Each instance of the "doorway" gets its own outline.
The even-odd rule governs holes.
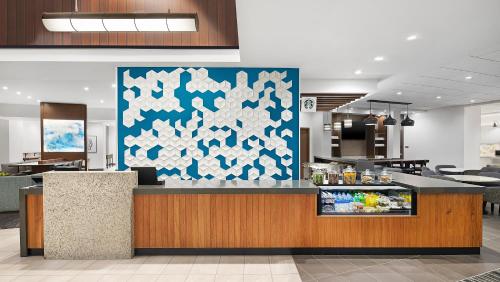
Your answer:
[[[310,128],[300,128],[300,178],[303,179],[304,175],[304,169],[303,164],[307,162],[310,162]]]

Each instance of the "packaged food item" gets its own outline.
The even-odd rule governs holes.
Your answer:
[[[377,201],[378,206],[381,207],[389,207],[390,203],[390,201],[389,197],[382,195],[380,196],[379,197]]]
[[[405,201],[405,199],[404,198],[397,195],[391,195],[390,197],[389,195],[390,205],[391,209],[400,209],[402,208]]]
[[[356,184],[356,178],[357,174],[355,170],[350,166],[348,166],[343,172],[343,183],[346,184]]]
[[[386,170],[385,169],[381,171],[378,178],[380,183],[385,184],[390,184],[392,181],[392,174],[391,174]]]
[[[353,212],[364,212],[364,207],[363,203],[359,202],[353,202]]]
[[[322,212],[325,213],[330,213],[334,211],[334,207],[335,201],[332,193],[322,191],[321,195],[322,208]]]
[[[366,169],[361,175],[361,183],[364,184],[373,184],[375,181],[375,174],[368,169]]]
[[[377,194],[371,193],[367,195],[365,201],[366,202],[365,206],[367,207],[371,207],[375,208],[378,204],[378,200],[379,196]]]
[[[320,185],[324,185],[324,175],[322,171],[320,170],[314,170],[312,176],[312,180],[314,184],[320,186]]]
[[[339,182],[339,175],[337,170],[331,169],[328,173],[328,184],[331,185],[337,185]]]

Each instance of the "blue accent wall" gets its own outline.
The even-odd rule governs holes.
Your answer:
[[[299,70],[290,68],[198,68],[176,67],[118,67],[118,78],[118,169],[124,170],[134,166],[156,166],[160,179],[172,178],[189,179],[274,179],[278,180],[299,179]]]

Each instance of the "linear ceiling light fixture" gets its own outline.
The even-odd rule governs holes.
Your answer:
[[[386,123],[385,121],[383,125],[395,125],[396,121],[395,119],[391,117],[390,112],[390,106],[391,104],[402,105],[406,105],[407,110],[406,112],[406,116],[401,122],[401,126],[414,126],[415,122],[414,120],[409,117],[409,105],[412,103],[402,102],[393,101],[375,100],[367,100],[370,104],[370,116],[366,119],[365,120],[365,124],[367,124],[366,121],[367,120],[372,116],[371,111],[371,103],[378,103],[389,104],[389,117],[385,120],[390,120]]]
[[[193,13],[97,13],[84,13],[78,12],[78,2],[75,0],[75,12],[64,12],[50,13],[46,12],[42,14],[42,20],[43,24],[48,31],[55,32],[194,32],[198,31],[198,19],[197,14]]]

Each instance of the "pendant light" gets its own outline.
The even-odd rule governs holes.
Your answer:
[[[392,117],[391,114],[391,103],[388,103],[389,107],[389,114],[387,118],[383,121],[383,125],[386,126],[393,126],[397,124],[397,120]]]
[[[406,117],[405,119],[401,121],[401,126],[414,126],[415,121],[410,118],[409,117],[409,108],[407,104],[407,112]]]
[[[352,119],[350,118],[350,114],[349,109],[347,113],[347,117],[348,118],[344,119],[344,128],[352,128]]]
[[[372,114],[372,103],[370,100],[370,113],[368,117],[363,121],[365,125],[372,126],[372,125],[376,125],[378,123],[378,119]]]
[[[336,120],[333,124],[333,129],[339,131],[337,130],[341,130],[342,126],[341,122],[338,119],[338,114],[339,116],[338,110],[337,108],[336,119]]]

